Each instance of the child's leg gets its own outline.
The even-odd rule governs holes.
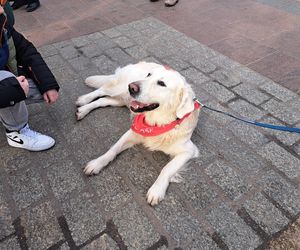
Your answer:
[[[29,87],[29,91],[27,99],[25,100],[26,104],[36,103],[38,102],[42,102],[44,100],[43,97],[38,89],[36,85],[33,81],[33,80],[28,78]]]
[[[22,102],[17,103],[13,106],[8,107],[0,109],[0,120],[6,129],[10,131],[17,131],[24,127],[28,122],[28,113],[26,105],[24,101],[20,101]]]

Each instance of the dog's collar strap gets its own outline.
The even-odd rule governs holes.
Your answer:
[[[145,114],[136,115],[131,126],[131,129],[136,133],[141,135],[145,137],[157,136],[165,133],[173,129],[180,124],[192,113],[190,112],[180,119],[178,119],[168,124],[161,126],[152,126],[147,124],[145,120]],[[199,109],[200,109],[201,106],[198,101],[194,101],[194,110]]]

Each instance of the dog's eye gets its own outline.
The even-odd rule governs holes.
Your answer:
[[[148,73],[147,77],[149,77],[153,74],[150,73]]]
[[[162,81],[158,80],[160,81],[157,81],[157,84],[160,86],[166,87],[166,84]]]

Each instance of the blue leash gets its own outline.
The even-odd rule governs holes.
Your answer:
[[[212,111],[228,116],[243,122],[257,126],[271,129],[276,130],[290,132],[295,133],[299,133],[300,135],[300,128],[284,126],[282,126],[270,124],[258,122],[247,119],[246,118],[238,117],[227,112],[226,112],[209,107],[201,103],[197,100],[202,107],[203,108],[205,108],[211,111]]]

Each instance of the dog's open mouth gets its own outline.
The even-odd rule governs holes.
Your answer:
[[[159,107],[159,104],[157,103],[147,104],[139,102],[134,100],[135,101],[131,101],[130,105],[130,109],[134,112],[139,112],[150,111],[155,109]]]

